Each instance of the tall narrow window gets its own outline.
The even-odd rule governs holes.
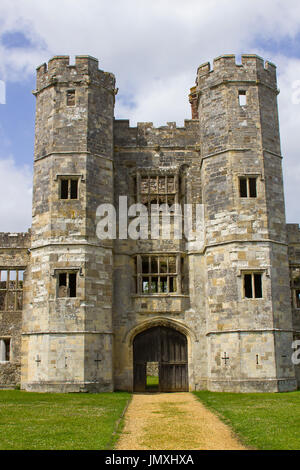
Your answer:
[[[76,297],[77,295],[77,272],[60,272],[58,275],[58,298],[72,297]]]
[[[249,189],[249,196],[256,199],[257,195],[256,180],[257,179],[252,177],[248,179]]]
[[[243,198],[256,198],[257,196],[257,178],[255,177],[240,177],[239,180],[239,189],[240,197]]]
[[[246,298],[253,298],[252,280],[252,275],[250,274],[245,274],[244,277],[244,293]]]
[[[78,197],[78,181],[77,179],[73,179],[71,180],[70,181],[70,199],[77,199]]]
[[[77,273],[69,273],[69,293],[70,297],[76,297],[76,287],[77,277]]]
[[[295,305],[297,309],[300,309],[300,290],[298,289],[296,289],[295,292]]]
[[[0,338],[0,362],[6,362],[10,361],[10,339],[8,338]]]
[[[247,104],[247,100],[246,91],[242,90],[240,90],[239,93],[239,105],[242,106],[246,106]]]
[[[260,273],[245,273],[243,277],[244,289],[244,297],[247,298],[262,298],[262,274]]]
[[[291,269],[291,280],[292,294],[294,306],[294,308],[300,309],[300,266],[296,266]]]
[[[75,90],[68,90],[67,93],[67,106],[75,106]]]
[[[69,180],[62,179],[61,182],[61,199],[68,199],[68,194]]]
[[[247,188],[247,178],[240,178],[239,182],[240,184],[240,197],[247,197],[248,193]]]
[[[262,298],[262,275],[260,274],[254,274],[254,286],[255,298]]]

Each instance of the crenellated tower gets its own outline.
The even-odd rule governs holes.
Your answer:
[[[109,391],[113,389],[112,356],[112,242],[99,241],[96,236],[96,210],[100,203],[113,203],[113,119],[115,95],[115,79],[113,75],[99,70],[97,60],[88,56],[76,56],[75,65],[69,65],[69,57],[57,56],[37,69],[36,102],[36,121],[34,169],[31,262],[27,275],[31,296],[26,302],[23,322],[22,389],[39,391]]]
[[[271,391],[290,390],[296,388],[294,368],[291,362],[292,324],[290,298],[286,231],[277,104],[276,66],[255,55],[243,55],[241,64],[237,64],[233,54],[215,58],[212,71],[209,62],[200,66],[197,73],[196,87],[191,90],[190,100],[195,115],[196,103],[201,145],[202,200],[205,207],[206,300],[208,359],[208,386],[210,390],[234,391]]]

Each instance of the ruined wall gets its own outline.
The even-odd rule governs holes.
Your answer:
[[[22,309],[0,310],[0,338],[10,339],[10,357],[9,362],[0,362],[0,388],[14,386],[20,384],[21,349],[22,315]],[[29,250],[31,242],[30,237],[30,232],[25,233],[0,233],[0,270],[21,268],[26,270],[29,262]],[[23,296],[28,288],[26,274],[25,270]]]
[[[287,231],[288,249],[289,257],[290,279],[291,293],[290,300],[292,307],[293,339],[299,342],[293,350],[289,351],[289,356],[298,349],[300,348],[300,279],[300,231],[299,224],[287,224]],[[300,389],[300,364],[296,364],[295,368],[298,386]],[[296,358],[299,360],[299,353]]]

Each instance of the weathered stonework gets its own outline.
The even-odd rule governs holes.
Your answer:
[[[11,340],[10,349],[10,361],[0,362],[0,388],[13,387],[20,382],[21,356],[21,341],[22,319],[22,310],[10,311],[1,310],[0,313],[0,338],[7,338]],[[29,230],[27,233],[0,233],[0,249],[1,269],[10,268],[14,269],[19,268],[26,268],[30,261],[29,249],[31,244],[31,235]],[[26,286],[24,290],[24,295],[26,295]]]
[[[232,55],[216,58],[212,71],[207,63],[198,68],[196,83],[189,96],[193,117],[178,128],[173,121],[157,129],[150,123],[140,123],[131,128],[128,120],[114,120],[115,80],[112,74],[98,70],[98,61],[88,56],[77,56],[75,65],[69,65],[69,57],[55,57],[37,69],[35,158],[34,163],[33,218],[31,233],[12,235],[2,234],[0,238],[1,268],[21,266],[25,267],[23,312],[0,312],[0,337],[12,337],[12,352],[10,361],[0,365],[0,386],[19,384],[19,367],[22,360],[21,387],[26,390],[58,392],[132,390],[134,386],[133,345],[137,335],[153,327],[166,327],[181,333],[187,338],[188,390],[207,389],[221,391],[284,391],[296,389],[300,382],[300,367],[291,361],[293,339],[300,339],[300,307],[297,303],[297,281],[290,282],[300,266],[300,234],[298,225],[286,225],[285,218],[277,105],[276,67],[254,55],[244,55],[239,66]],[[99,240],[96,235],[96,208],[103,203],[114,203],[117,208],[120,196],[129,196],[129,203],[143,202],[139,187],[143,178],[168,184],[168,177],[174,179],[174,200],[179,203],[204,204],[203,234],[200,241],[161,239],[135,240],[131,239]],[[147,292],[143,287],[142,260],[146,255],[160,257],[167,256],[176,258],[176,275],[168,277],[168,291]],[[261,280],[261,297],[245,298],[244,280],[248,273],[258,273]],[[66,296],[67,284],[59,291],[60,273],[76,273],[76,296]],[[240,178],[256,179],[255,197],[240,197]],[[60,197],[62,179],[76,180],[78,197]],[[239,94],[247,97],[246,105],[239,104]],[[169,289],[173,276],[177,287]]]

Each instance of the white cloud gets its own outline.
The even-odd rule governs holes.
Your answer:
[[[224,53],[257,53],[278,64],[281,93],[279,97],[284,168],[287,212],[289,221],[300,221],[300,212],[295,201],[299,200],[300,181],[297,142],[297,130],[299,126],[299,106],[293,105],[290,99],[291,81],[299,78],[298,59],[277,55],[267,50],[257,50],[258,38],[265,39],[280,47],[282,39],[295,38],[300,31],[300,2],[296,0],[185,0],[125,0],[115,0],[111,2],[102,0],[60,0],[44,1],[34,0],[0,0],[0,32],[21,31],[30,39],[31,47],[8,50],[0,44],[0,72],[7,80],[23,80],[24,76],[35,72],[35,67],[55,55],[71,55],[89,54],[99,58],[100,68],[115,73],[119,90],[116,107],[116,118],[130,118],[132,126],[138,121],[153,121],[155,125],[162,125],[169,121],[175,121],[181,126],[184,119],[191,117],[187,97],[189,89],[193,85],[198,65]]]
[[[299,142],[300,120],[300,103],[295,102],[294,95],[295,91],[294,84],[300,80],[300,59],[288,58],[281,56],[275,58],[278,68],[278,82],[280,93],[278,98],[280,127],[281,133],[281,143],[283,158],[283,168],[285,192],[287,221],[291,223],[300,223],[300,212],[299,208],[300,192],[300,159]]]
[[[21,167],[16,165],[16,163],[12,157],[5,159],[0,159],[0,175],[1,179],[0,190],[0,232],[11,232],[26,231],[31,225],[32,184],[32,174],[30,169],[26,166]]]

